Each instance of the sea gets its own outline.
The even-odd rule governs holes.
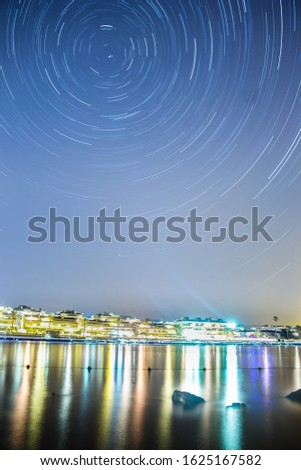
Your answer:
[[[301,348],[297,346],[269,345],[206,345],[95,344],[53,343],[49,342],[3,341],[0,345],[0,449],[53,449],[78,450],[128,449],[143,450],[176,449],[181,450],[300,449],[301,404],[290,401],[285,395],[301,388]],[[175,390],[185,391],[202,397],[206,401],[191,410],[172,402],[172,395]],[[231,407],[232,403],[244,403],[246,407]]]

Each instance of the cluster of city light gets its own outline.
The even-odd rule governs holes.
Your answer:
[[[34,337],[48,340],[61,339],[127,341],[164,341],[168,342],[186,341],[190,342],[207,341],[266,341],[297,340],[299,336],[299,327],[263,326],[248,326],[239,325],[233,321],[226,321],[220,318],[194,318],[184,317],[173,321],[155,320],[144,320],[127,316],[122,316],[105,312],[97,315],[87,316],[82,313],[69,310],[55,313],[48,313],[40,309],[36,310],[26,306],[20,306],[16,308],[0,307],[0,336],[5,338],[24,337]]]

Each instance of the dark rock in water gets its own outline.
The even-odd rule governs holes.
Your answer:
[[[298,390],[294,392],[292,392],[286,396],[286,398],[292,401],[294,401],[300,403],[301,403],[301,389]]]
[[[172,400],[175,404],[179,404],[183,405],[183,407],[187,409],[192,408],[196,406],[201,403],[204,403],[205,401],[204,399],[188,392],[184,392],[176,390],[175,389],[172,396]]]
[[[244,403],[233,402],[232,405],[226,406],[226,409],[232,408],[235,409],[244,409],[246,408],[246,404]]]

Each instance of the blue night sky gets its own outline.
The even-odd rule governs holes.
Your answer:
[[[2,0],[0,8],[0,175],[1,245],[0,304],[15,306],[22,303],[52,311],[71,308],[90,314],[105,310],[142,317],[172,319],[182,316],[221,316],[250,323],[270,322],[273,315],[278,315],[280,323],[301,321],[300,267],[301,139],[301,1],[291,0]],[[208,239],[199,244],[188,239],[181,243],[167,244],[163,236],[158,243],[105,243],[98,239],[89,244],[65,243],[60,235],[57,243],[28,244],[28,220],[35,215],[48,217],[50,206],[66,217],[81,216],[83,234],[87,228],[87,216],[96,216],[103,207],[109,215],[119,206],[125,216],[142,215],[151,220],[158,216],[187,216],[194,207],[203,217],[220,216],[224,223],[235,215],[250,217],[251,206],[259,206],[261,216],[275,215],[269,229],[275,241],[212,244]]]

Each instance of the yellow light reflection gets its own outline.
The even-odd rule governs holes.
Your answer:
[[[12,420],[11,435],[12,433],[11,441],[15,443],[15,447],[21,449],[25,447],[29,409],[30,392],[32,376],[32,370],[28,370],[24,367],[30,363],[30,342],[24,345],[19,344],[17,348],[17,354],[23,366],[17,368],[20,379],[20,385],[15,397],[15,407],[12,416]]]
[[[101,374],[104,374],[104,386],[103,386],[98,424],[99,431],[98,435],[100,447],[107,448],[110,435],[110,427],[111,423],[113,406],[114,402],[114,377],[115,367],[116,345],[112,344],[109,344],[106,350],[104,361],[104,369]]]
[[[141,448],[141,441],[143,437],[143,433],[141,432],[143,429],[143,421],[145,404],[145,400],[147,396],[146,380],[148,372],[143,368],[143,348],[140,344],[137,349],[136,364],[136,382],[133,394],[134,403],[135,403],[133,410],[132,422],[133,436],[133,444],[135,449]]]
[[[41,434],[41,423],[45,407],[45,401],[47,392],[46,381],[46,372],[47,350],[49,346],[45,343],[40,343],[38,347],[37,358],[35,365],[37,368],[34,375],[30,400],[30,411],[28,427],[28,446],[32,449],[39,449],[39,442]]]
[[[170,449],[170,430],[171,426],[172,404],[171,398],[174,388],[174,370],[172,362],[172,354],[174,354],[174,349],[172,350],[171,346],[167,344],[165,351],[165,360],[163,376],[162,399],[161,409],[160,410],[157,430],[159,437],[159,449]]]

